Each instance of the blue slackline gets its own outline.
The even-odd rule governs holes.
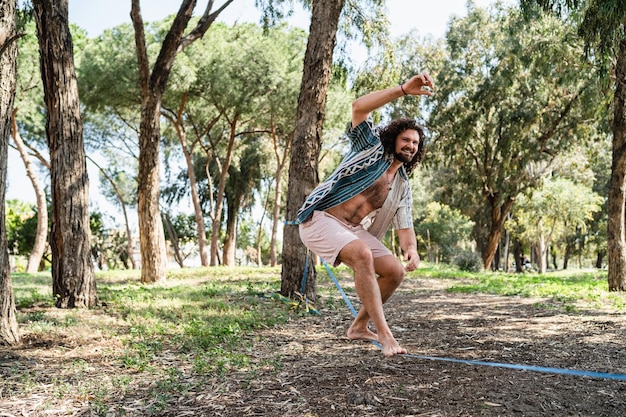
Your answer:
[[[425,356],[408,354],[398,354],[398,356],[416,359],[461,363],[471,365],[496,367],[556,374],[562,374],[595,378],[609,379],[622,381],[626,381],[626,374],[607,373],[569,369],[556,368],[525,365],[469,360],[440,357]],[[334,282],[336,286],[354,317],[358,314],[345,293],[337,279],[326,262],[322,258],[322,262],[331,278]],[[380,349],[383,347],[375,340],[370,341]]]

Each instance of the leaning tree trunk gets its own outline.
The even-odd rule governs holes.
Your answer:
[[[26,273],[34,273],[38,271],[45,249],[47,241],[48,225],[48,210],[45,191],[36,174],[25,145],[20,136],[17,125],[16,114],[16,109],[12,113],[12,135],[17,149],[24,164],[28,176],[35,192],[37,209],[37,228],[33,248],[29,257],[26,269]]]
[[[616,87],[614,98],[614,113],[612,151],[612,166],[608,202],[607,250],[608,260],[608,285],[610,291],[626,291],[626,228],[625,224],[626,186],[626,37],[620,41],[619,53],[615,69]]]
[[[319,182],[318,171],[318,161],[321,145],[322,128],[325,112],[327,93],[331,75],[333,52],[340,15],[344,4],[344,0],[330,0],[326,1],[314,0],[312,6],[312,13],[307,48],[305,55],[302,81],[298,103],[296,125],[290,162],[286,216],[287,221],[295,221],[298,210],[308,195]],[[301,291],[301,281],[304,274],[307,256],[307,250],[300,240],[297,226],[287,224],[283,236],[283,264],[281,276],[281,295],[290,296]],[[317,300],[315,270],[312,262],[308,262],[308,267],[305,294],[313,301]]]
[[[496,254],[504,226],[512,207],[514,200],[511,198],[507,198],[505,202],[500,206],[494,197],[490,197],[488,198],[491,211],[491,218],[489,234],[486,247],[484,249],[482,255],[484,269],[486,270],[490,268]]]
[[[0,4],[0,344],[16,345],[20,341],[16,316],[16,310],[12,287],[8,252],[7,247],[7,238],[5,218],[5,204],[8,146],[11,128],[11,117],[15,95],[17,71],[16,16],[16,0],[3,0]]]
[[[278,263],[277,255],[276,251],[278,229],[280,218],[282,199],[282,176],[290,153],[293,140],[293,135],[290,135],[285,145],[281,156],[278,144],[278,139],[274,125],[272,128],[272,133],[274,153],[276,157],[277,166],[275,174],[276,181],[274,195],[274,205],[272,215],[272,225],[270,241],[270,266],[275,267]]]
[[[238,195],[239,191],[235,191],[235,195],[234,197],[237,201],[227,205],[226,228],[226,232],[224,240],[223,253],[223,262],[224,266],[236,266],[236,255],[237,233],[238,215],[241,204],[242,197]]]
[[[73,46],[69,28],[67,0],[33,0],[34,11],[40,50],[41,71],[44,89],[44,98],[47,108],[47,118],[46,127],[50,157],[51,174],[52,224],[50,239],[52,255],[53,294],[58,308],[92,307],[97,305],[96,285],[90,249],[91,238],[88,205],[88,179],[77,83],[74,67]]]
[[[232,163],[235,146],[237,125],[239,116],[235,116],[230,123],[229,130],[229,141],[227,146],[226,155],[222,161],[218,162],[219,170],[218,188],[215,201],[214,213],[212,220],[212,230],[210,252],[210,266],[215,266],[219,264],[219,241],[221,230],[221,224],[223,215],[224,201],[228,172]]]
[[[189,147],[187,143],[187,137],[183,122],[182,116],[183,110],[187,102],[187,93],[183,97],[179,110],[174,116],[165,111],[163,114],[169,121],[171,125],[175,130],[181,146],[185,160],[187,169],[187,174],[189,181],[191,199],[193,204],[196,224],[198,246],[201,265],[205,267],[209,265],[209,260],[207,248],[206,230],[202,208],[198,188],[193,159],[193,150],[194,146]]]
[[[175,17],[163,41],[160,51],[151,71],[148,56],[144,26],[139,0],[131,0],[131,19],[135,33],[135,41],[142,98],[142,105],[140,129],[139,177],[138,182],[138,210],[142,264],[141,279],[144,283],[160,282],[166,280],[166,267],[167,263],[163,227],[160,219],[159,200],[159,177],[160,111],[162,99],[177,54],[204,35],[207,30],[223,10],[231,4],[233,0],[226,0],[218,9],[211,13],[214,1],[209,1],[203,14],[189,34],[184,34],[197,2],[196,0],[183,0]]]

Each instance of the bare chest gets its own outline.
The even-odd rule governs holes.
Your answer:
[[[327,210],[327,212],[349,224],[358,225],[369,213],[382,207],[389,193],[391,182],[385,174],[377,180],[368,188],[359,194],[341,204]]]

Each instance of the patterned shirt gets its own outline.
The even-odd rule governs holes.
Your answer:
[[[340,164],[330,176],[313,190],[298,212],[298,222],[302,223],[310,217],[314,210],[323,211],[342,203],[357,195],[369,187],[386,172],[393,160],[393,156],[385,155],[384,150],[377,132],[373,128],[370,118],[357,126],[348,130],[347,136],[351,142],[351,148]],[[390,192],[382,208],[369,215],[364,221],[373,225],[378,223],[377,233],[373,233],[381,239],[389,224],[393,220],[394,229],[412,228],[412,218],[411,214],[412,200],[408,178],[403,165],[399,170],[400,175],[396,177],[393,187],[397,192]],[[376,219],[385,218],[382,225]],[[369,226],[364,223],[365,228]]]

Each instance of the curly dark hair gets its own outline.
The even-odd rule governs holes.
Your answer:
[[[405,169],[409,175],[413,170],[421,161],[425,152],[425,139],[424,128],[413,119],[407,118],[401,118],[394,120],[379,130],[380,139],[387,155],[393,155],[395,152],[395,146],[398,135],[404,131],[410,129],[418,132],[420,140],[417,151],[413,158],[410,162],[404,163]]]

